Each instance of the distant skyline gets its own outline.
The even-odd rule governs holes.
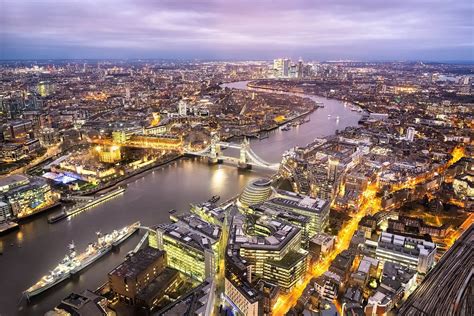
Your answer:
[[[258,0],[254,1],[204,0],[191,1],[179,0],[64,0],[0,0],[0,59],[110,58],[221,59],[268,59],[283,57],[324,60],[344,59],[363,60],[474,61],[474,7],[470,0],[407,0],[391,1],[369,0],[302,0],[282,1]]]

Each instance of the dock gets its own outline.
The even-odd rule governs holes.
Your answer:
[[[101,203],[109,200],[125,192],[125,188],[120,187],[107,193],[87,200],[87,202],[81,203],[77,206],[73,207],[72,209],[60,211],[59,213],[52,214],[48,219],[48,223],[52,224],[71,216],[75,215],[86,210],[94,207]]]

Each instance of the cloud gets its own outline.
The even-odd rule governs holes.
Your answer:
[[[4,0],[0,5],[0,58],[28,57],[32,58],[77,57],[107,57],[250,58],[271,58],[283,54],[293,57],[302,56],[310,58],[415,59],[419,58],[438,59],[473,59],[473,7],[469,0],[408,0],[390,1],[368,0],[319,0],[315,1],[295,0],[291,1],[249,0],[236,1],[222,0],[174,0],[155,1],[149,0],[63,0]]]

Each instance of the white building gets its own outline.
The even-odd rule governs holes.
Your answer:
[[[416,131],[413,127],[410,127],[407,129],[407,133],[406,138],[409,142],[413,142],[416,132]]]
[[[184,100],[180,100],[178,104],[178,115],[181,116],[186,116],[187,114],[187,104]]]
[[[273,64],[273,68],[275,73],[275,77],[280,78],[286,78],[289,76],[290,60],[291,59],[285,59],[281,58],[279,59],[275,59]]]
[[[431,269],[434,264],[434,260],[436,252],[436,247],[435,243],[426,241],[421,239],[411,238],[393,234],[382,232],[377,245],[376,252],[376,258],[385,262],[385,261],[399,263],[400,265],[405,266],[417,271],[418,273],[425,274]]]

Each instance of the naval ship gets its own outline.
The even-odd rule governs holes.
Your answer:
[[[90,265],[107,253],[114,247],[120,244],[137,231],[140,225],[139,221],[118,230],[114,230],[113,232],[103,235],[99,232],[97,234],[97,241],[89,244],[84,252],[78,254],[77,255],[73,241],[69,246],[68,252],[66,255],[54,269],[44,276],[35,284],[22,293],[28,299],[41,293],[49,289],[81,271],[83,269]]]

